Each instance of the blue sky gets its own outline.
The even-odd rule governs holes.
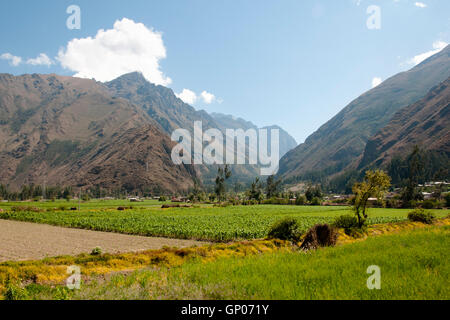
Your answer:
[[[192,102],[196,108],[240,116],[261,126],[279,124],[301,142],[355,98],[380,81],[412,67],[424,57],[438,50],[450,41],[450,1],[446,0],[247,0],[140,0],[118,1],[5,0],[0,2],[0,72],[16,74],[33,73],[54,73],[107,79],[122,70],[141,69],[148,78],[170,87],[184,99]],[[65,22],[70,15],[65,12],[69,5],[78,5],[81,10],[81,30],[69,30]],[[372,5],[380,7],[380,29],[369,29],[367,8]],[[99,29],[105,29],[103,37],[96,37]],[[78,42],[72,39],[85,39]]]

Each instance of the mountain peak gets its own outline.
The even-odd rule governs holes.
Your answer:
[[[122,82],[133,83],[138,84],[142,84],[149,83],[145,78],[141,72],[137,71],[129,73],[128,73],[121,76],[107,83]]]

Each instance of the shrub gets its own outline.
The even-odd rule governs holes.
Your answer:
[[[359,226],[357,217],[353,215],[342,215],[340,216],[335,218],[335,220],[333,224],[335,227],[344,229],[344,230],[346,234],[351,236],[355,236],[359,234],[363,231],[364,231],[364,224],[362,228],[359,227]]]
[[[446,207],[450,207],[450,193],[448,193],[447,195],[446,193],[445,199],[446,203]]]
[[[409,200],[411,201],[404,201],[402,206],[404,207],[402,208],[416,208],[417,206],[417,201],[413,200]]]
[[[338,234],[335,228],[326,224],[318,224],[313,227],[308,231],[302,244],[300,248],[304,250],[312,250],[316,249],[320,247],[325,247],[334,246],[336,243]]]
[[[399,201],[395,199],[391,199],[386,201],[386,207],[389,208],[399,208],[400,206]]]
[[[252,199],[253,200],[246,200],[242,201],[242,205],[247,206],[257,205],[260,203],[256,200]]]
[[[298,196],[295,203],[297,205],[305,205],[306,202],[306,198],[303,196]]]
[[[290,203],[289,199],[279,198],[269,198],[271,199],[267,199],[262,202],[264,204],[281,205],[289,205]]]
[[[163,202],[167,201],[166,197],[165,196],[161,196],[159,199],[159,202]]]
[[[431,200],[425,200],[422,204],[422,208],[427,209],[432,209],[437,205]]]
[[[91,255],[94,256],[98,256],[102,254],[102,249],[99,247],[94,248],[91,252]]]
[[[321,205],[321,201],[318,197],[314,197],[311,202],[311,205],[315,206],[319,206]]]
[[[432,224],[435,217],[431,212],[423,210],[424,209],[416,209],[408,214],[408,218],[410,221],[417,222],[421,222],[427,224]]]
[[[271,239],[275,239],[286,240],[296,242],[300,241],[301,233],[297,220],[291,218],[287,218],[282,220],[275,223],[271,228],[267,236]]]

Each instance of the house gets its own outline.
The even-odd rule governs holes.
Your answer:
[[[424,192],[422,192],[422,197],[423,195],[424,200],[431,199],[432,197],[432,193]]]

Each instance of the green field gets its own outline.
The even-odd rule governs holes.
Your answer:
[[[299,206],[285,206],[271,205],[216,207],[206,205],[189,208],[181,208],[161,209],[161,204],[156,201],[150,201],[139,203],[133,203],[120,201],[93,201],[82,203],[80,211],[60,210],[61,205],[68,208],[77,206],[76,202],[6,203],[1,203],[0,207],[6,212],[0,213],[0,218],[48,224],[76,228],[150,236],[168,237],[184,239],[194,239],[214,241],[228,241],[238,239],[254,239],[266,237],[270,227],[274,222],[287,217],[292,217],[298,220],[301,227],[305,231],[312,226],[318,223],[332,223],[335,217],[344,214],[352,214],[351,209],[347,207]],[[370,210],[368,224],[404,221],[411,210],[391,209],[379,209],[375,208]],[[37,212],[20,210],[12,212],[12,207],[22,207],[27,206],[43,209]],[[435,210],[435,214],[439,217],[447,216],[449,210]],[[134,206],[126,211],[118,211],[117,206]]]
[[[38,299],[213,299],[333,299],[450,299],[450,227],[444,226],[370,238],[365,241],[333,248],[326,248],[307,254],[300,252],[282,252],[252,256],[223,258],[209,263],[193,261],[171,269],[156,269],[148,271],[139,271],[129,275],[117,275],[106,281],[92,282],[82,286],[81,290],[73,292],[40,285],[30,285],[25,289],[28,297]],[[368,277],[367,268],[372,265],[380,266],[381,274],[381,290],[369,290],[366,285]]]

